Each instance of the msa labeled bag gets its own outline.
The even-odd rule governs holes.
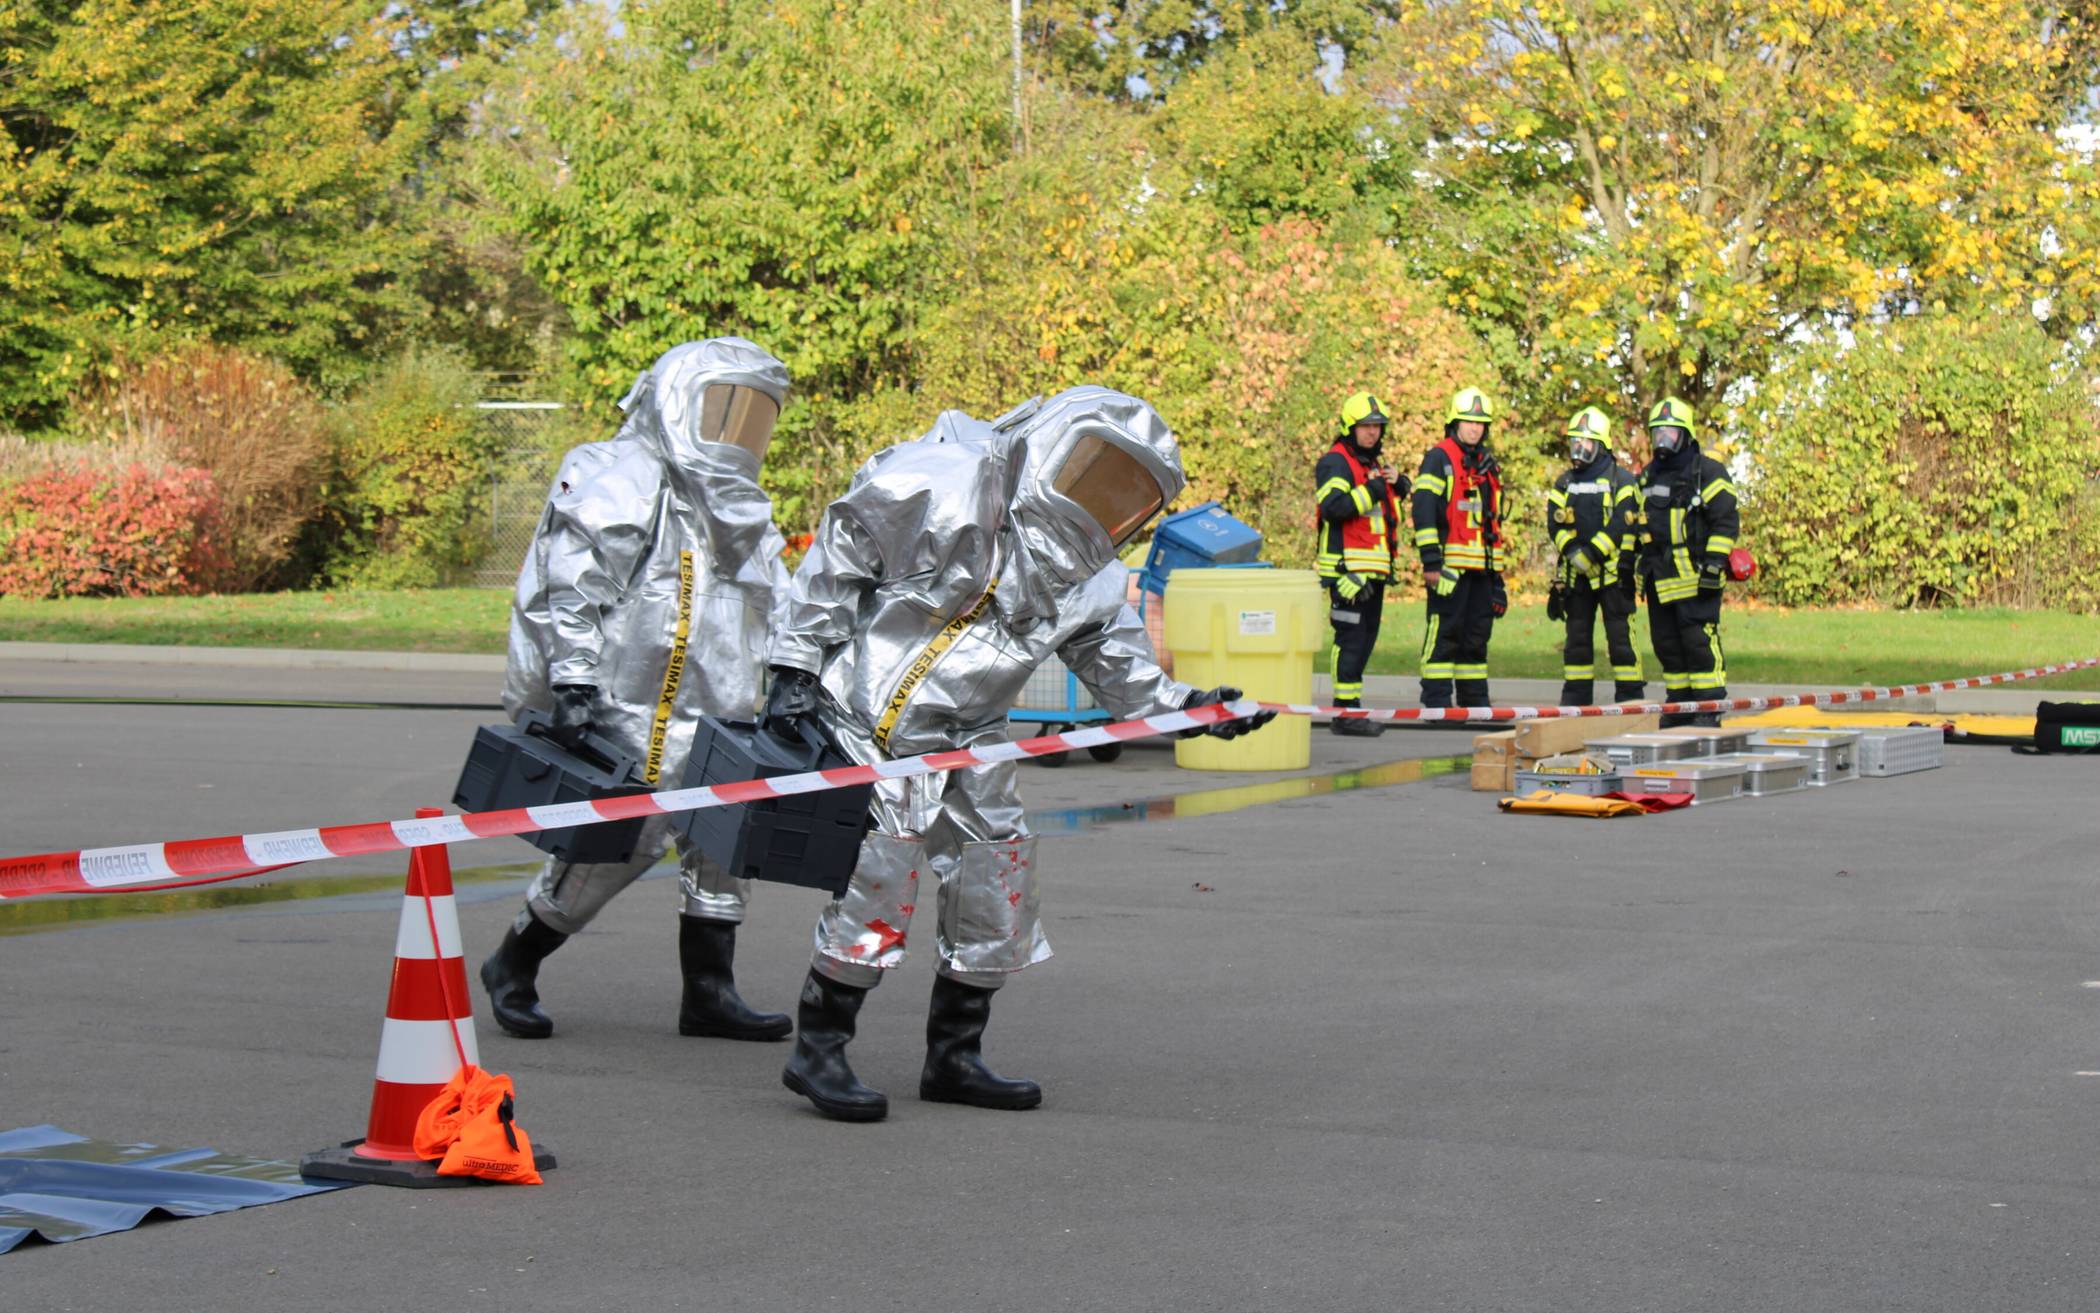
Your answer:
[[[2034,739],[2035,750],[2046,753],[2100,753],[2100,703],[2060,703],[2044,701],[2037,705]]]

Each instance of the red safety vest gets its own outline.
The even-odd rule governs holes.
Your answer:
[[[1384,576],[1391,575],[1393,551],[1391,529],[1401,521],[1397,501],[1388,485],[1383,506],[1374,506],[1372,513],[1335,524],[1322,524],[1323,536],[1320,559],[1323,574],[1331,575],[1343,572]],[[1369,472],[1344,440],[1337,440],[1333,450],[1344,457],[1355,485],[1362,486],[1367,483]]]
[[[1468,466],[1464,449],[1454,438],[1446,437],[1434,446],[1445,453],[1453,473],[1446,503],[1443,546],[1445,566],[1462,569],[1492,569],[1492,549],[1498,545],[1500,488],[1498,475],[1482,475]]]

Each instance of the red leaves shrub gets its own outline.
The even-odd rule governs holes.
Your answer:
[[[325,413],[313,394],[280,364],[233,348],[203,342],[121,366],[113,377],[73,399],[72,426],[83,437],[155,451],[172,464],[208,471],[221,496],[221,538],[233,564],[225,583],[227,591],[247,591],[268,585],[294,582],[293,546],[315,507],[320,466],[326,451]]]
[[[0,487],[0,594],[43,598],[71,596],[153,596],[212,592],[233,567],[223,543],[223,501],[211,474],[195,468],[156,469],[135,465],[114,472],[81,469],[45,471]]]

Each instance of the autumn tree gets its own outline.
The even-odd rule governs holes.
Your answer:
[[[2025,0],[1883,0],[1861,5],[1822,0],[1435,0],[1390,32],[1377,58],[1385,100],[1400,113],[1423,117],[1433,140],[1434,220],[1413,237],[1424,269],[1445,281],[1448,299],[1498,339],[1503,360],[1550,406],[1617,392],[1631,402],[1674,390],[1700,402],[1761,371],[1789,337],[1940,306],[2041,312],[2063,333],[2091,323],[2100,304],[2094,163],[2059,136],[2084,30],[2078,20]]]
[[[8,0],[0,6],[0,233],[10,257],[0,268],[0,414],[19,422],[46,423],[89,369],[116,349],[198,336],[256,348],[331,386],[368,368],[368,355],[421,330],[429,307],[414,286],[432,266],[423,206],[433,193],[434,146],[466,121],[477,80],[543,5],[516,0],[391,3],[357,0]]]
[[[835,487],[829,424],[835,405],[899,371],[915,317],[945,275],[953,216],[970,206],[982,172],[1011,149],[1004,11],[953,0],[909,6],[835,5],[826,0],[636,0],[617,11],[589,6],[569,10],[570,31],[525,57],[493,113],[500,130],[478,163],[482,185],[525,252],[526,266],[568,313],[570,362],[587,394],[613,397],[664,348],[680,340],[736,332],[752,337],[788,362],[796,391],[781,426],[784,504],[792,510],[802,487]]]

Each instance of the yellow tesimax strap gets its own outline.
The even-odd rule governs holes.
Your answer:
[[[645,780],[652,785],[659,782],[668,726],[686,662],[691,619],[691,608],[694,584],[693,553],[688,550],[680,551],[678,609],[672,647],[652,728],[646,761]]]
[[[890,696],[872,736],[876,745],[886,753],[892,731],[910,697],[941,656],[949,649],[960,634],[980,617],[992,600],[999,581],[994,577],[981,598],[966,611],[948,622],[912,662]]]

